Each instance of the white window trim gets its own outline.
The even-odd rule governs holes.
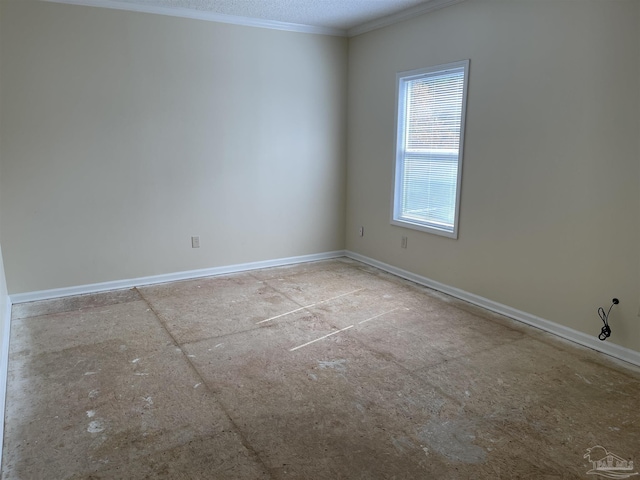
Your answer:
[[[469,70],[470,60],[461,61],[430,67],[397,73],[396,78],[396,128],[395,143],[396,153],[394,163],[392,191],[391,224],[397,226],[426,232],[455,239],[458,239],[460,205],[461,199],[462,176],[464,153],[464,137],[465,127]],[[400,96],[402,82],[415,79],[434,72],[444,72],[464,66],[464,76],[458,163],[458,167],[456,183],[456,196],[453,232],[400,219],[400,192],[399,183],[402,177],[402,150],[401,146],[405,128],[405,113],[406,107],[405,103],[406,95]]]

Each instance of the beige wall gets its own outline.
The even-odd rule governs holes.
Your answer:
[[[346,248],[592,335],[600,330],[596,309],[617,295],[622,301],[612,314],[613,342],[640,351],[640,141],[640,4],[636,1],[470,1],[349,40],[348,120],[346,124],[347,40],[219,24],[145,14],[18,0],[0,0],[0,38],[3,50],[0,74],[1,240],[10,293],[17,293],[335,250]],[[390,225],[396,72],[471,58],[467,131],[459,240],[451,240]],[[348,191],[345,232],[345,147],[348,129]],[[190,235],[201,235],[202,248],[190,249]],[[408,250],[400,249],[401,235],[409,236]],[[365,225],[366,237],[356,236],[359,225]]]
[[[5,323],[10,320],[6,317],[7,311],[7,306],[9,301],[5,275],[1,245],[0,243],[0,344],[2,344],[6,333],[5,330]],[[0,35],[0,87],[1,89],[2,55],[2,41]],[[4,355],[0,352],[0,372],[4,371],[6,365],[1,365],[5,360]],[[5,385],[0,383],[0,396],[4,396],[5,392]],[[1,231],[1,218],[2,204],[0,201],[0,233]],[[1,156],[0,159],[0,178],[1,180],[2,165]],[[0,125],[0,146],[2,143],[1,123]],[[0,22],[2,17],[2,10],[0,7]],[[1,102],[0,104],[0,112],[1,110]]]
[[[2,184],[2,245],[10,294],[337,250],[344,248],[347,39],[270,30],[145,14],[38,2],[3,0],[1,33],[4,46],[2,77]],[[191,249],[190,236],[201,235],[201,249]]]
[[[510,1],[473,0],[354,38],[349,49],[349,88],[347,216],[347,248],[356,252],[595,336],[602,326],[595,311],[616,296],[622,301],[611,315],[613,342],[640,351],[639,291],[640,234],[639,61],[639,1]],[[389,225],[390,215],[395,118],[395,72],[466,59],[471,59],[459,240],[454,240]],[[399,247],[402,235],[408,235],[408,249]],[[358,226],[365,226],[365,237],[357,237]]]
[[[2,339],[4,339],[5,331],[5,324],[11,319],[7,318],[8,308],[8,304],[9,300],[5,275],[2,252],[1,246],[0,248],[0,346],[2,343]],[[4,386],[0,385],[0,395],[2,395]],[[4,357],[0,357],[0,362],[5,361]],[[0,372],[2,371],[2,367],[0,365]]]

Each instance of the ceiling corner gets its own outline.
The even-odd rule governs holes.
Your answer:
[[[347,37],[353,37],[403,21],[415,17],[462,2],[467,0],[428,0],[427,2],[391,15],[385,16],[349,29],[347,32]]]

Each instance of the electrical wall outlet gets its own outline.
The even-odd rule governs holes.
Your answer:
[[[192,248],[200,248],[200,237],[198,236],[192,236],[191,238]]]
[[[362,226],[360,227],[359,228],[358,233],[360,237],[363,237],[364,235],[364,227]]]
[[[402,248],[406,249],[407,247],[408,237],[404,236],[402,236],[401,245]]]

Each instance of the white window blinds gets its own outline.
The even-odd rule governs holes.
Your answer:
[[[437,233],[457,238],[457,221],[459,204],[464,120],[468,61],[432,68],[398,74],[398,118],[397,151],[393,214],[392,223]]]

